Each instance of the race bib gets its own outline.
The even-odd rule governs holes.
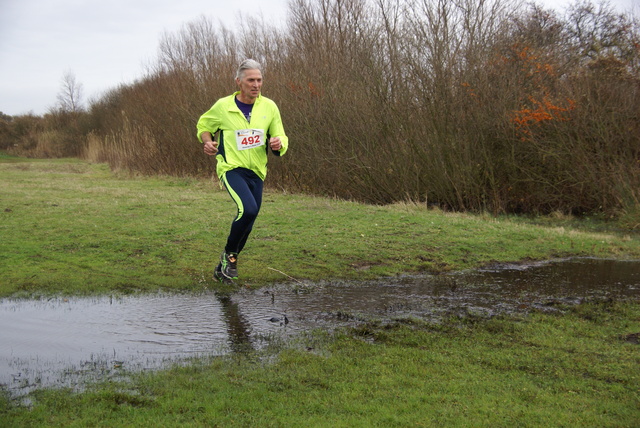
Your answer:
[[[245,150],[254,148],[262,146],[266,143],[264,130],[260,129],[244,129],[235,131],[236,136],[237,150]]]

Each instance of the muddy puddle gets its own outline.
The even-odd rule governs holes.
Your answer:
[[[443,316],[471,314],[485,316],[508,312],[521,312],[533,309],[555,311],[590,297],[623,297],[640,298],[640,262],[591,259],[572,259],[526,264],[502,265],[484,269],[437,276],[407,276],[367,282],[324,282],[313,284],[283,284],[254,291],[244,290],[226,298],[207,292],[196,294],[161,294],[133,296],[80,298],[56,298],[45,300],[0,300],[0,385],[14,396],[23,395],[39,387],[76,386],[87,380],[115,378],[129,371],[158,369],[197,356],[213,356],[262,348],[275,339],[284,339],[315,328],[331,329],[368,320],[392,321],[399,318],[416,317],[437,320]]]

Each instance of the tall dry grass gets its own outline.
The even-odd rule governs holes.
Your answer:
[[[53,110],[42,117],[29,114],[16,117],[0,117],[0,149],[12,155],[41,158],[81,157],[86,140],[86,134],[90,129],[88,116],[82,113]]]

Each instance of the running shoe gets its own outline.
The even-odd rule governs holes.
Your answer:
[[[225,278],[222,273],[222,264],[220,263],[219,262],[214,271],[214,277],[215,279],[220,281],[223,282]]]
[[[237,253],[229,253],[223,252],[221,256],[220,267],[220,271],[221,275],[229,279],[238,279],[237,260]]]

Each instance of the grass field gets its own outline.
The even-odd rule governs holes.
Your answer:
[[[640,306],[637,301],[592,301],[564,308],[556,314],[535,313],[484,318],[453,318],[437,324],[418,319],[386,324],[370,321],[355,329],[311,332],[290,343],[276,344],[266,350],[209,359],[157,372],[133,374],[129,381],[99,383],[82,392],[55,389],[36,391],[27,406],[8,397],[0,400],[0,426],[16,426],[328,426],[589,426],[634,427],[640,419],[640,347],[632,340],[640,330]],[[221,287],[210,278],[235,210],[227,195],[211,181],[162,177],[148,178],[114,175],[107,167],[74,160],[31,161],[6,157],[0,159],[0,296],[25,297],[145,292],[159,290],[196,291]],[[374,206],[314,197],[267,192],[263,209],[240,263],[240,287],[256,288],[275,281],[312,281],[325,278],[361,279],[412,272],[442,272],[480,266],[493,261],[515,261],[577,255],[640,259],[640,240],[637,232],[621,229],[617,223],[584,219],[499,217],[442,212],[414,204]]]

